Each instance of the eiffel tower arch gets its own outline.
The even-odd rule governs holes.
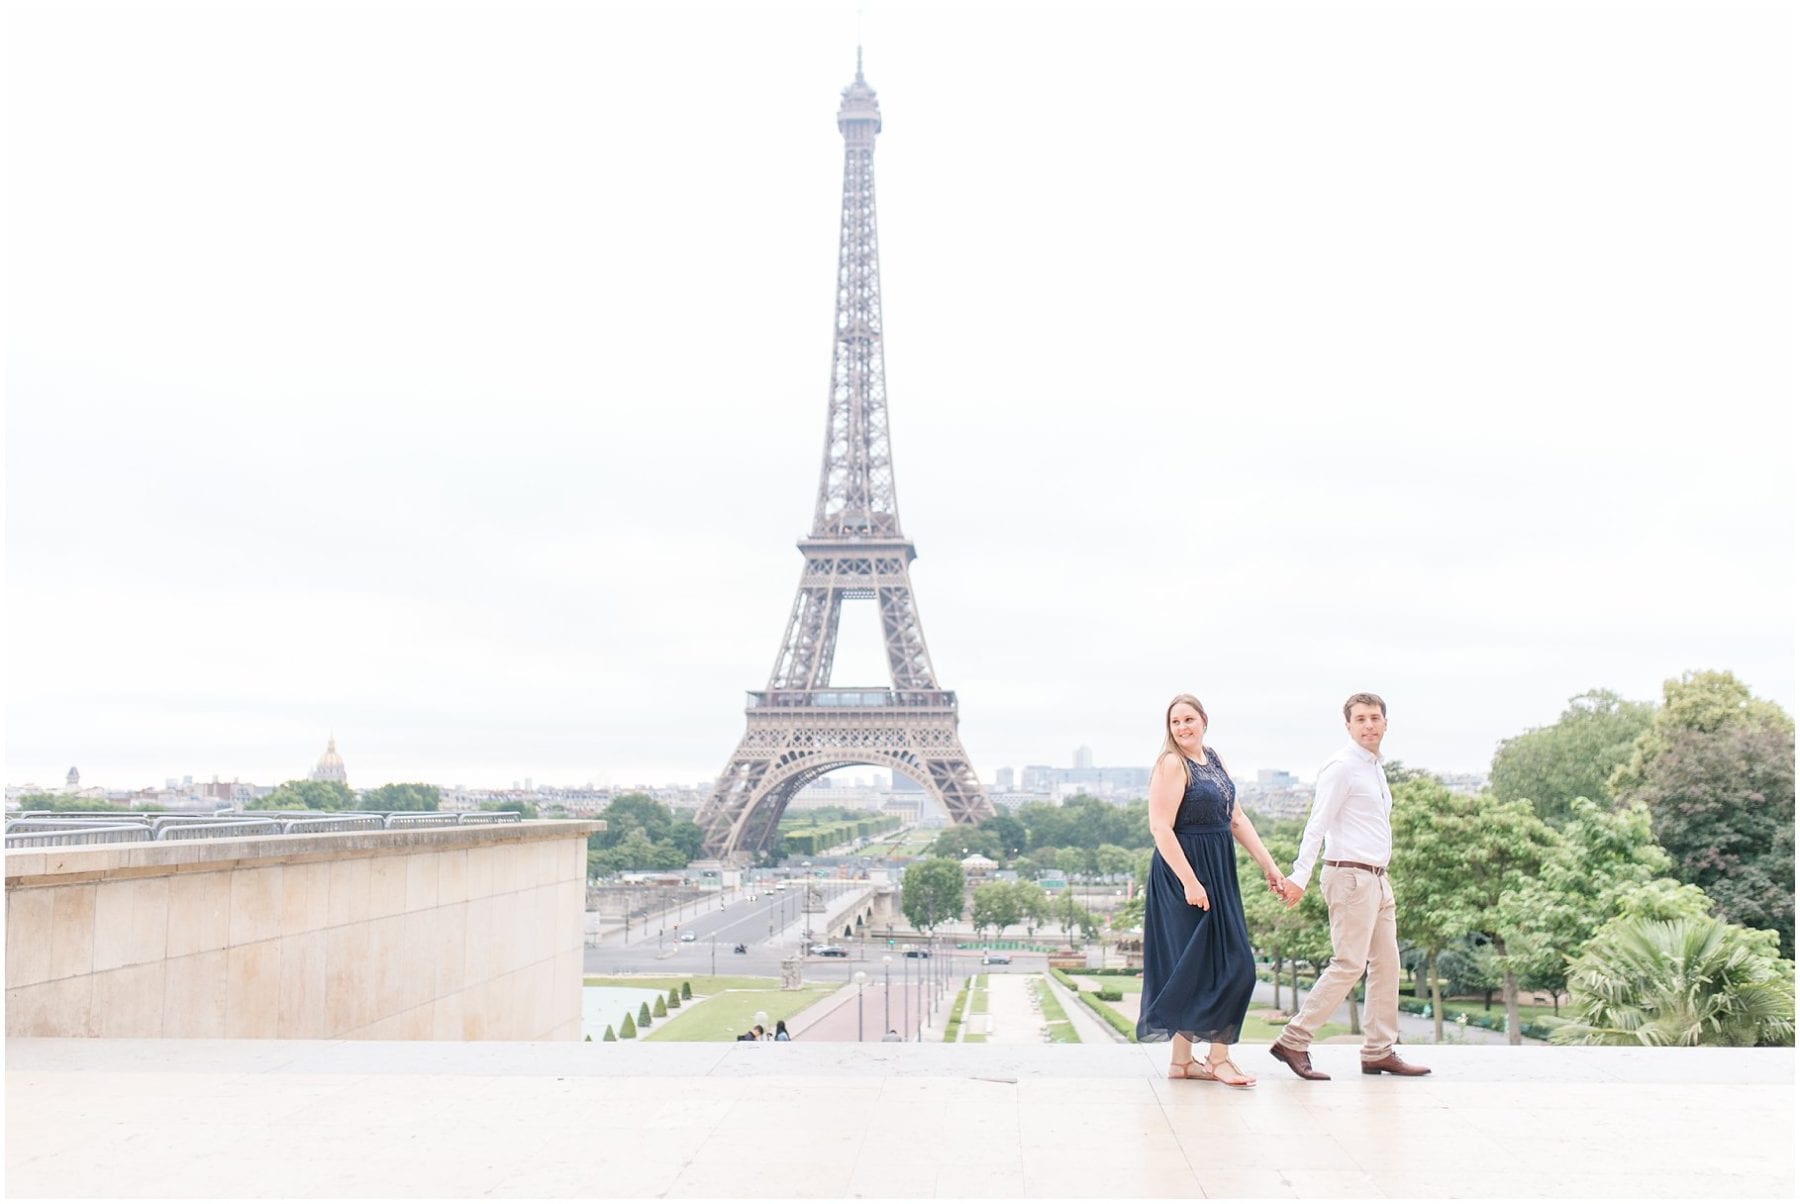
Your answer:
[[[811,533],[798,543],[805,562],[784,638],[766,689],[749,693],[746,730],[697,819],[711,857],[743,856],[769,846],[781,815],[797,790],[828,771],[853,765],[882,766],[916,780],[956,823],[976,822],[994,813],[959,739],[956,694],[938,687],[909,578],[916,547],[901,531],[888,436],[873,160],[881,119],[875,93],[863,78],[860,49],[855,80],[843,90],[837,123],[846,143],[831,392],[819,489]],[[846,600],[876,601],[889,671],[889,682],[864,688],[830,685],[842,604]]]

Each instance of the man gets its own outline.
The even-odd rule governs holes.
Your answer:
[[[1426,1075],[1429,1069],[1403,1062],[1393,1050],[1398,1036],[1398,989],[1400,966],[1395,920],[1395,899],[1385,870],[1392,850],[1390,819],[1392,800],[1381,765],[1380,748],[1388,724],[1385,703],[1378,695],[1357,692],[1346,701],[1343,710],[1350,742],[1327,763],[1318,776],[1313,804],[1291,876],[1275,886],[1290,908],[1301,899],[1322,845],[1326,855],[1320,885],[1328,907],[1333,958],[1297,1015],[1285,1026],[1270,1052],[1303,1079],[1324,1080],[1331,1076],[1312,1068],[1308,1049],[1314,1035],[1367,970],[1368,978],[1361,1057],[1363,1074]]]

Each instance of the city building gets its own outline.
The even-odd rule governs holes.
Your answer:
[[[312,781],[347,783],[347,775],[344,761],[335,748],[335,736],[328,737],[328,748],[319,758],[309,776]]]

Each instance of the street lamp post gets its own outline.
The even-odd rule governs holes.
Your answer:
[[[889,1005],[890,995],[890,972],[892,959],[892,955],[884,955],[882,959],[884,976],[884,988],[883,992],[884,1008],[884,1022],[883,1027],[884,1035],[892,1029]]]
[[[857,989],[858,1025],[858,1041],[862,1042],[864,1038],[863,999],[863,989],[867,976],[863,970],[857,970],[853,976]]]
[[[902,992],[903,1014],[903,1027],[909,1035],[912,1029],[911,1020],[911,974],[910,970],[911,958],[903,959],[903,985]]]

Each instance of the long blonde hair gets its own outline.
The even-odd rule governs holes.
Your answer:
[[[1186,761],[1185,755],[1177,745],[1170,729],[1170,719],[1174,706],[1185,703],[1191,706],[1198,712],[1204,728],[1209,727],[1210,722],[1203,704],[1193,694],[1184,693],[1176,695],[1165,708],[1164,744],[1156,760],[1160,761],[1161,755],[1173,752],[1185,767]]]

